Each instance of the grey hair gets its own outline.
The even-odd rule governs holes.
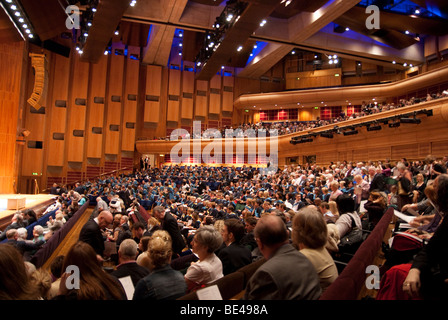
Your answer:
[[[35,230],[40,234],[38,235],[42,235],[44,233],[44,229],[41,225],[37,225],[34,227],[34,231]]]
[[[120,245],[119,250],[120,254],[121,252],[122,257],[127,257],[131,259],[133,259],[136,257],[138,250],[138,244],[132,239],[124,239]]]
[[[215,251],[222,245],[223,241],[222,237],[219,231],[217,230],[212,226],[207,225],[199,228],[196,232],[194,237],[195,241],[196,241],[205,246],[208,248],[207,252],[211,253]]]

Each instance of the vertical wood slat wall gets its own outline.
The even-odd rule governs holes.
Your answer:
[[[49,62],[49,88],[45,106],[45,112],[30,112],[30,106],[26,105],[25,124],[32,133],[27,140],[39,142],[37,148],[24,146],[24,159],[34,159],[23,164],[21,174],[29,176],[35,174],[42,175],[41,190],[50,186],[53,181],[70,182],[103,173],[110,169],[118,169],[129,164],[134,157],[135,141],[141,138],[150,138],[164,136],[168,128],[192,128],[192,120],[201,120],[203,129],[209,123],[220,123],[223,118],[222,112],[228,112],[227,119],[232,117],[233,107],[234,81],[233,77],[217,75],[210,81],[195,80],[195,72],[152,65],[142,65],[139,60],[140,48],[127,47],[127,54],[123,54],[124,48],[114,43],[112,54],[103,56],[97,64],[81,62],[78,53],[74,51],[68,58],[43,50]],[[28,67],[26,96],[31,95],[34,79],[32,69]]]
[[[0,44],[0,69],[2,73],[0,77],[0,151],[2,156],[0,158],[0,193],[15,193],[16,191],[18,173],[16,169],[16,154],[20,149],[26,146],[20,146],[16,143],[21,85],[21,79],[24,55],[24,43],[18,42],[11,44]]]
[[[40,111],[32,110],[28,104],[24,104],[24,125],[31,133],[26,139],[26,143],[23,147],[23,160],[20,175],[33,177],[38,176],[40,190],[47,188],[55,181],[65,183],[98,175],[105,172],[111,168],[118,169],[132,164],[135,145],[140,64],[139,59],[140,48],[129,48],[129,53],[133,54],[133,60],[123,54],[103,56],[98,64],[81,62],[77,53],[73,53],[69,58],[44,50],[49,64],[48,70],[50,79],[46,103]],[[22,93],[25,98],[31,95],[34,82],[33,69],[29,67],[26,74],[26,91]],[[14,146],[17,126],[13,122],[14,128]],[[123,46],[116,49],[123,50]],[[12,158],[9,162],[14,163]]]

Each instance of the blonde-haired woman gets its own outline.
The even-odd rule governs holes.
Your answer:
[[[148,243],[148,256],[151,273],[139,281],[135,288],[133,300],[144,300],[148,301],[153,300],[174,300],[182,296],[186,293],[187,286],[181,272],[172,269],[170,265],[172,254],[172,241],[168,232],[161,230],[157,230],[152,235]]]
[[[326,249],[328,234],[327,225],[318,209],[314,206],[307,206],[297,212],[293,220],[293,226],[292,237],[293,243],[311,262],[315,268],[320,280],[320,284],[323,292],[337,278],[338,274],[337,268],[332,257]]]

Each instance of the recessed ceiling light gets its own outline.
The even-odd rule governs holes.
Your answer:
[[[243,48],[244,47],[240,46],[237,48],[237,51],[241,51]]]

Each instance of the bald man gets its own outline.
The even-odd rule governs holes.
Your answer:
[[[310,261],[301,253],[290,244],[289,238],[286,226],[284,222],[280,217],[273,215],[264,215],[258,222],[254,230],[254,235],[261,253],[267,261],[261,266],[258,269],[249,280],[245,291],[244,300],[317,300],[321,294],[321,289],[318,275]]]
[[[95,251],[97,255],[102,256],[105,248],[104,244],[105,238],[103,235],[103,230],[113,222],[113,216],[111,212],[106,210],[99,213],[97,217],[88,221],[83,227],[80,232],[79,240],[87,243],[92,246]]]

